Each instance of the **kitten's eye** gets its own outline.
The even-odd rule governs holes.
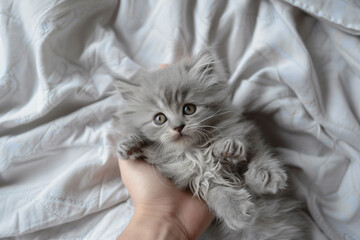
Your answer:
[[[153,119],[155,123],[155,124],[160,125],[164,124],[167,120],[166,116],[162,113],[159,113],[155,115]]]
[[[196,106],[193,104],[186,104],[185,106],[184,104],[183,112],[185,115],[189,115],[193,114],[196,110]]]

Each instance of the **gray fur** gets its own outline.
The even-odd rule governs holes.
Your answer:
[[[288,197],[275,195],[256,197],[253,200],[257,210],[253,212],[253,221],[241,231],[235,231],[230,229],[222,223],[214,225],[212,229],[211,239],[218,240],[218,239],[227,240],[307,240],[311,239],[309,232],[309,223],[304,212],[300,209],[304,208],[299,201],[295,201]]]
[[[185,61],[154,72],[147,73],[141,72],[128,81],[115,81],[124,98],[123,108],[120,112],[120,130],[124,135],[118,147],[119,158],[128,159],[142,158],[153,164],[179,187],[183,189],[190,188],[193,193],[206,201],[217,217],[225,223],[229,231],[251,232],[255,222],[261,221],[264,226],[255,228],[266,228],[267,220],[261,220],[262,212],[268,211],[257,198],[264,194],[275,194],[286,187],[287,177],[284,167],[266,146],[255,125],[242,117],[242,115],[231,107],[230,90],[225,81],[226,77],[225,72],[215,55],[209,51],[204,51],[191,62]],[[167,119],[163,125],[159,126],[154,123],[153,118],[156,113],[164,113]],[[197,107],[195,113],[191,115],[183,115],[183,108],[185,104],[193,104]],[[176,128],[184,125],[181,139],[177,140],[180,135]],[[289,228],[298,228],[297,224],[291,222]],[[269,239],[265,237],[252,239]]]

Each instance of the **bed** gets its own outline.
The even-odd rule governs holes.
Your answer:
[[[258,122],[268,140],[282,160],[292,168],[296,197],[306,202],[313,240],[360,240],[360,5],[358,0],[239,0],[227,1],[205,0],[199,1],[183,0],[179,1],[53,0],[2,0],[0,4],[0,238],[9,239],[115,239],[124,230],[134,209],[117,167],[116,146],[118,132],[113,128],[115,112],[121,107],[121,97],[114,88],[112,73],[128,79],[140,69],[153,70],[163,63],[173,63],[184,57],[190,57],[209,45],[214,47],[229,74],[228,84],[232,84],[234,105]],[[205,233],[202,239],[211,239],[210,235]]]

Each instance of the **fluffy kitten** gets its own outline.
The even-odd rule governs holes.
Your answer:
[[[209,51],[204,51],[192,61],[184,61],[160,70],[148,73],[143,72],[136,75],[128,81],[124,80],[115,81],[124,99],[120,116],[120,127],[123,137],[118,148],[118,155],[124,159],[132,159],[141,158],[156,166],[161,172],[175,183],[177,187],[184,189],[190,188],[193,193],[205,200],[218,219],[222,220],[230,230],[241,230],[244,235],[248,230],[258,232],[267,226],[254,228],[261,221],[262,212],[266,204],[258,208],[254,204],[260,205],[264,201],[257,197],[264,194],[274,194],[286,187],[287,175],[281,162],[273,156],[270,150],[265,144],[257,129],[252,122],[244,119],[241,114],[232,108],[229,88],[225,81],[227,76],[215,55]],[[249,233],[253,238],[248,239],[258,239]],[[291,226],[295,231],[297,226]],[[273,234],[269,237],[281,235]],[[259,237],[259,239],[272,239]]]

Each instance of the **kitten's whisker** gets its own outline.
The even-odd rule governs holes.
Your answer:
[[[205,128],[209,127],[212,128],[218,132],[219,133],[221,132],[215,127],[208,125],[192,125],[187,129],[192,131],[196,130],[200,130],[208,133],[212,135],[210,136],[215,136],[215,134],[209,130]]]
[[[196,142],[200,142],[201,140],[201,136],[200,138],[196,132],[193,132],[192,137],[194,137],[196,140]]]
[[[214,134],[210,132],[206,132],[202,130],[197,129],[194,129],[191,131],[197,135],[203,136],[201,137],[204,138],[206,142],[211,142],[211,139],[214,138],[215,135]]]
[[[210,137],[205,133],[199,130],[194,130],[195,135],[196,134],[200,134],[199,135],[204,137],[207,142],[210,142]]]
[[[214,112],[211,116],[207,117],[210,118],[214,116],[223,109],[221,108],[218,109],[220,110],[214,109],[216,110],[215,113]],[[197,119],[198,119],[201,117],[199,116]],[[203,119],[205,120],[208,118]]]
[[[224,115],[228,113],[233,113],[236,111],[223,111],[223,109],[220,109],[214,113],[213,114],[209,116],[204,119],[200,119],[202,120],[197,123],[199,123],[203,122],[214,117],[215,116],[220,116]],[[197,120],[201,117],[199,117],[194,120]],[[241,113],[236,113],[239,114]]]

